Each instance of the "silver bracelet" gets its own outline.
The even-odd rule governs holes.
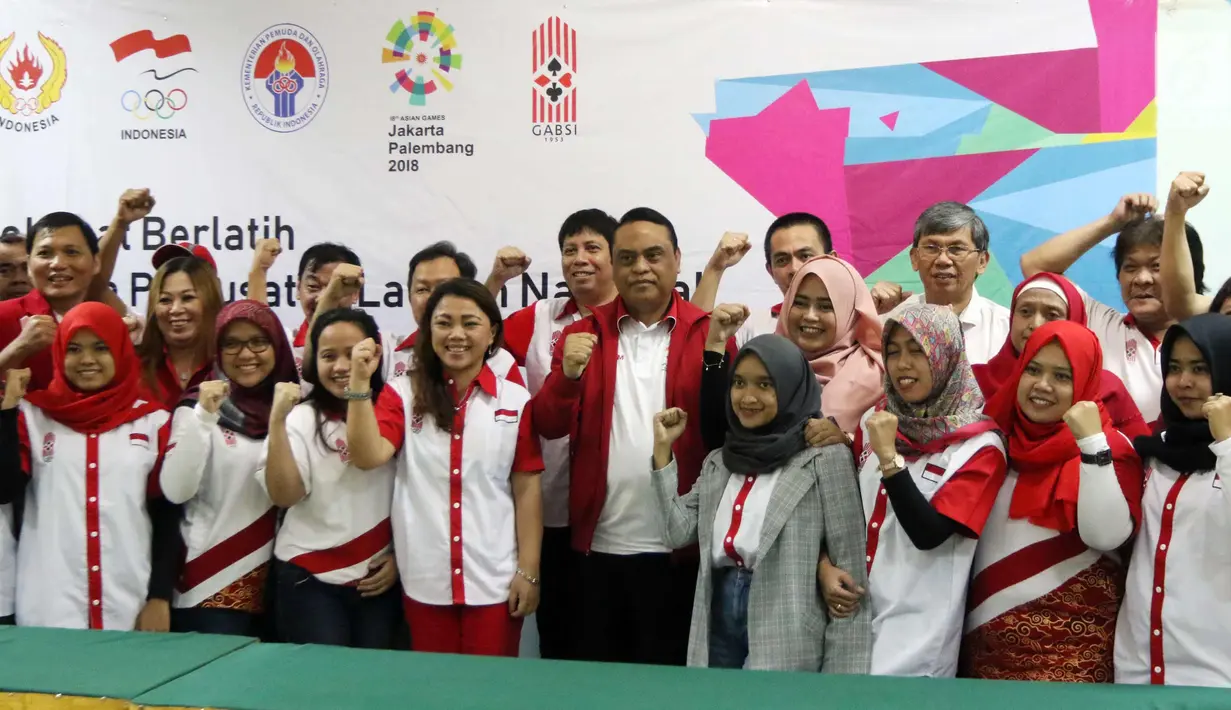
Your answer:
[[[524,579],[532,585],[537,586],[539,583],[539,578],[530,576],[519,567],[516,570],[516,574]]]
[[[349,401],[360,401],[373,399],[371,390],[360,393],[353,392],[347,385],[344,389],[342,399]]]

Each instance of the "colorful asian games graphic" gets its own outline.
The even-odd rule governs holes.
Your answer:
[[[409,24],[404,24],[400,19],[394,22],[386,36],[389,46],[382,50],[382,64],[401,63],[405,65],[396,71],[390,89],[391,93],[408,92],[410,106],[420,107],[427,105],[427,96],[439,90],[452,91],[454,85],[450,80],[462,66],[462,55],[457,52],[457,44],[453,26],[446,24],[432,12],[422,10],[410,18]]]

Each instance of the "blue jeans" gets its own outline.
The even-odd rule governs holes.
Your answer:
[[[402,616],[400,585],[396,584],[378,597],[362,597],[356,587],[324,583],[306,570],[291,563],[275,560],[277,592],[276,608],[278,635],[283,642],[299,644],[317,644],[391,650]]]
[[[745,569],[732,567],[721,567],[713,569],[713,581],[709,637],[708,664],[710,668],[743,668],[748,655],[748,599],[754,573]]]
[[[171,613],[171,629],[176,632],[190,632],[227,635],[249,636],[254,637],[258,635],[260,618],[257,614],[231,609],[193,607],[191,608],[172,608]]]

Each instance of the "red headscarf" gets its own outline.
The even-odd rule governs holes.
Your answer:
[[[275,359],[273,371],[255,387],[242,387],[232,382],[229,396],[220,409],[220,424],[253,439],[263,439],[267,434],[274,389],[278,382],[299,382],[295,359],[284,329],[276,315],[267,305],[251,300],[239,300],[229,304],[220,311],[216,320],[217,362],[215,377],[221,379],[225,378],[222,368],[222,340],[227,328],[236,321],[246,320],[257,326],[270,341]],[[194,387],[186,393],[179,406],[194,406],[199,397],[199,387]]]
[[[166,409],[154,394],[144,386],[140,372],[140,363],[130,339],[127,327],[119,314],[107,305],[96,302],[85,302],[71,309],[59,323],[52,351],[54,374],[48,389],[27,393],[26,400],[43,411],[53,420],[83,434],[103,433],[157,411]],[[65,372],[65,362],[68,345],[77,332],[89,329],[108,346],[115,365],[114,378],[102,389],[91,392],[79,391],[70,383]]]
[[[1009,518],[1029,520],[1037,525],[1065,532],[1075,529],[1080,472],[1080,451],[1072,433],[1063,421],[1043,424],[1030,421],[1021,410],[1018,395],[1019,382],[1027,365],[1046,346],[1055,342],[1063,349],[1072,369],[1073,381],[1073,402],[1092,401],[1097,404],[1121,485],[1133,509],[1133,496],[1126,493],[1133,489],[1132,472],[1136,471],[1136,498],[1140,497],[1140,462],[1128,440],[1114,427],[1099,398],[1102,369],[1102,350],[1096,335],[1085,327],[1069,321],[1055,321],[1043,325],[1031,334],[1012,374],[988,402],[985,411],[995,419],[1007,437],[1010,468],[1019,474],[1010,506]]]

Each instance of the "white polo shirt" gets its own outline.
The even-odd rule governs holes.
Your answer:
[[[539,446],[530,421],[529,394],[524,387],[494,375],[486,365],[460,399],[449,433],[437,427],[432,417],[417,415],[409,405],[414,397],[412,378],[396,378],[381,393],[375,407],[381,435],[398,449],[392,511],[394,546],[404,592],[411,599],[429,605],[489,605],[507,602],[510,584],[517,568],[517,544],[511,475],[516,472],[537,473],[544,469]]]
[[[997,354],[1010,334],[1011,314],[1007,308],[979,295],[977,289],[972,287],[972,297],[966,308],[959,315],[966,347],[967,357],[971,364],[984,364]],[[889,313],[882,316],[882,321],[897,317],[901,310],[908,306],[926,303],[924,294],[915,294],[905,300]]]
[[[1104,368],[1118,376],[1138,407],[1145,422],[1151,426],[1160,416],[1163,379],[1159,348],[1159,343],[1140,331],[1133,318],[1095,300],[1079,289],[1087,312],[1088,328],[1098,336],[1103,348]]]
[[[287,510],[277,534],[274,550],[275,558],[304,568],[322,582],[336,586],[354,583],[370,575],[369,563],[392,550],[391,505],[393,492],[394,464],[390,462],[373,470],[361,470],[350,464],[345,420],[324,419],[318,434],[318,416],[314,405],[301,402],[288,415],[286,427],[291,450],[305,490],[305,497]],[[269,446],[267,438],[255,476],[258,484],[267,491],[266,468]]]
[[[564,329],[582,318],[575,301],[570,297],[539,300],[514,313],[504,320],[504,336],[505,348],[525,369],[527,387],[532,395],[537,394],[550,372],[553,351]],[[545,467],[542,479],[543,521],[545,527],[554,528],[567,527],[569,522],[569,436],[553,440],[539,438]]]
[[[741,349],[749,340],[760,335],[776,333],[780,313],[783,307],[782,302],[768,309],[760,308],[751,310],[749,317],[737,331],[734,337],[737,349]]]
[[[896,517],[883,483],[878,460],[871,452],[865,423],[872,410],[862,418],[854,444],[858,457],[861,494],[867,525],[867,561],[873,630],[872,675],[955,677],[964,621],[966,592],[978,539],[955,534],[933,550],[917,549]],[[906,470],[922,495],[937,511],[979,536],[1006,476],[1005,452],[999,434],[986,431],[937,453],[925,455],[906,463]]]
[[[651,480],[653,445],[653,417],[665,408],[668,358],[670,339],[676,320],[670,316],[648,327],[627,314],[618,320],[619,330],[606,482],[606,495],[590,548],[596,552],[617,555],[670,552],[663,539],[664,522],[658,508]]]
[[[1231,644],[1228,640],[1231,618],[1231,440],[1209,445],[1217,457],[1215,471],[1183,476],[1155,459],[1149,460],[1144,496],[1142,525],[1135,542],[1115,638],[1115,679],[1117,683],[1154,684],[1231,687]]]
[[[413,369],[414,351],[414,346],[417,340],[418,330],[403,339],[395,348],[384,348],[388,356],[383,364],[387,381],[397,378]],[[504,348],[501,348],[487,360],[487,365],[498,375],[512,382],[524,386],[524,381],[517,363],[513,356]]]
[[[146,601],[151,567],[152,526],[146,505],[152,474],[156,476],[167,434],[168,411],[154,412],[102,434],[83,435],[49,418],[42,410],[24,401],[20,405],[19,435],[24,463],[31,476],[26,495],[21,540],[18,548],[16,613],[18,625],[87,629],[132,630]]]
[[[757,475],[731,474],[717,508],[713,526],[713,542],[711,550],[711,559],[713,567],[734,567],[755,570],[758,561],[757,554],[766,515],[778,477],[776,470]]]
[[[160,478],[163,494],[172,503],[185,503],[185,518],[180,527],[186,549],[186,561],[171,605],[176,608],[195,607],[271,560],[278,511],[254,477],[260,459],[263,443],[219,426],[219,415],[207,411],[198,403],[194,408],[178,407],[173,414],[170,442]]]

